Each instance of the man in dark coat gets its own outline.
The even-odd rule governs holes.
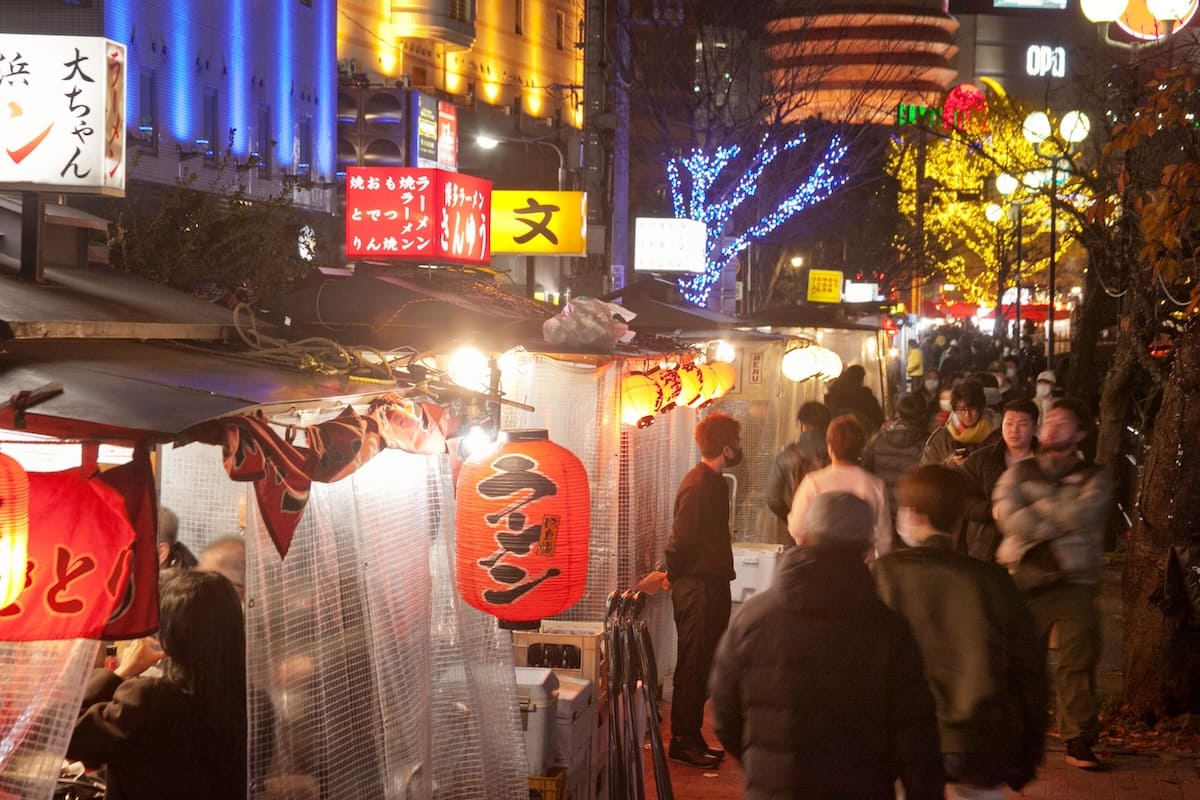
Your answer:
[[[853,413],[868,434],[878,430],[884,421],[884,415],[880,404],[873,391],[865,385],[866,370],[860,365],[852,364],[845,368],[841,375],[831,383],[825,398],[825,403],[832,417]]]
[[[874,515],[869,505],[848,492],[826,492],[815,497],[806,514],[803,539],[784,556],[772,587],[749,598],[721,642],[711,680],[714,729],[724,747],[743,763],[746,799],[816,798],[830,800],[891,800],[898,777],[909,800],[942,800],[944,783],[933,699],[923,676],[920,655],[907,624],[879,600],[863,557],[873,544]]]
[[[890,512],[894,522],[895,516],[894,487],[899,478],[911,468],[919,463],[927,437],[925,409],[919,395],[911,394],[901,398],[897,404],[897,416],[880,430],[867,446],[862,456],[862,466],[883,480],[886,487]]]
[[[923,655],[925,673],[937,703],[941,748],[948,781],[965,789],[950,796],[1003,800],[1005,784],[1018,791],[1033,778],[1043,755],[1048,693],[1043,649],[1032,614],[1006,570],[952,551],[952,535],[961,525],[967,485],[959,470],[941,465],[924,465],[903,476],[896,488],[899,532],[909,548],[880,558],[871,565],[882,599],[909,622]]]
[[[768,507],[782,524],[777,532],[778,542],[788,547],[792,546],[792,541],[786,530],[787,519],[796,489],[802,479],[808,472],[828,466],[830,462],[826,440],[826,433],[831,417],[829,410],[822,403],[811,401],[801,405],[796,417],[797,437],[777,454],[768,476],[765,494]]]
[[[1036,446],[1037,407],[1030,399],[1010,401],[1004,408],[1001,425],[1002,441],[981,448],[968,456],[961,468],[970,485],[970,491],[966,499],[965,518],[961,540],[957,541],[955,549],[985,562],[992,562],[1000,542],[1000,535],[992,515],[992,493],[1001,475],[1010,465],[1033,456]]]
[[[729,488],[721,473],[723,469],[737,466],[742,460],[739,421],[723,413],[711,413],[698,423],[693,434],[700,450],[701,461],[686,474],[679,487],[675,502],[672,531],[665,552],[667,572],[678,639],[671,714],[671,739],[668,754],[671,759],[706,770],[717,766],[725,751],[709,748],[701,733],[707,684],[714,651],[728,623],[731,609],[730,583],[735,577],[733,564]]]

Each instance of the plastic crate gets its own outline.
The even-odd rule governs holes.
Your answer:
[[[514,666],[522,666],[551,668],[558,674],[589,680],[602,687],[606,685],[603,623],[544,621],[538,631],[514,631],[512,636]]]
[[[547,776],[532,776],[528,777],[529,795],[529,800],[567,800],[567,772],[561,768],[552,770]]]
[[[773,581],[778,562],[782,553],[782,546],[775,544],[747,543],[742,542],[732,545],[735,574],[735,579],[730,583],[731,599],[734,603],[743,602],[751,596],[768,588]]]

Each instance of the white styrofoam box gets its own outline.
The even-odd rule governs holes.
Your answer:
[[[744,602],[747,598],[769,587],[773,581],[777,565],[782,553],[782,546],[777,544],[751,543],[733,543],[733,554],[735,578],[731,583],[731,600],[736,603]]]
[[[574,778],[573,773],[590,771],[592,751],[592,738],[596,723],[597,707],[595,701],[594,682],[560,675],[554,752],[551,766],[568,768],[568,783]]]
[[[545,775],[552,750],[553,735],[557,721],[557,706],[558,678],[550,669],[515,667],[522,725],[525,740],[527,757],[531,777]]]
[[[518,666],[531,666],[551,668],[560,675],[583,678],[601,685],[606,683],[603,647],[604,635],[604,624],[600,622],[569,622],[544,620],[537,631],[514,631],[512,636],[514,664]]]

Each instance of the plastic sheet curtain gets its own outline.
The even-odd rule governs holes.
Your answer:
[[[0,798],[49,798],[53,792],[74,724],[78,716],[87,677],[100,646],[96,640],[73,639],[60,641],[0,642],[0,739]]]
[[[263,784],[270,798],[493,798],[523,800],[527,795],[525,761],[508,636],[497,632],[493,620],[458,601],[453,584],[453,504],[446,457],[413,455],[388,450],[345,479],[332,484],[313,484],[309,503],[285,561],[280,560],[251,503],[247,529],[247,660],[252,693],[272,702],[251,704],[252,731],[265,715],[274,734]],[[223,473],[219,448],[196,444],[168,451],[163,458],[163,502],[180,514],[182,539],[199,554],[207,541],[236,529],[238,500],[250,491],[249,484],[235,484]]]

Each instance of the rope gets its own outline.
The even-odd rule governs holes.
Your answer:
[[[1190,305],[1190,298],[1182,301],[1176,299],[1167,287],[1162,277],[1161,270],[1155,274],[1163,292],[1170,301],[1175,305],[1181,307],[1186,307]]]

